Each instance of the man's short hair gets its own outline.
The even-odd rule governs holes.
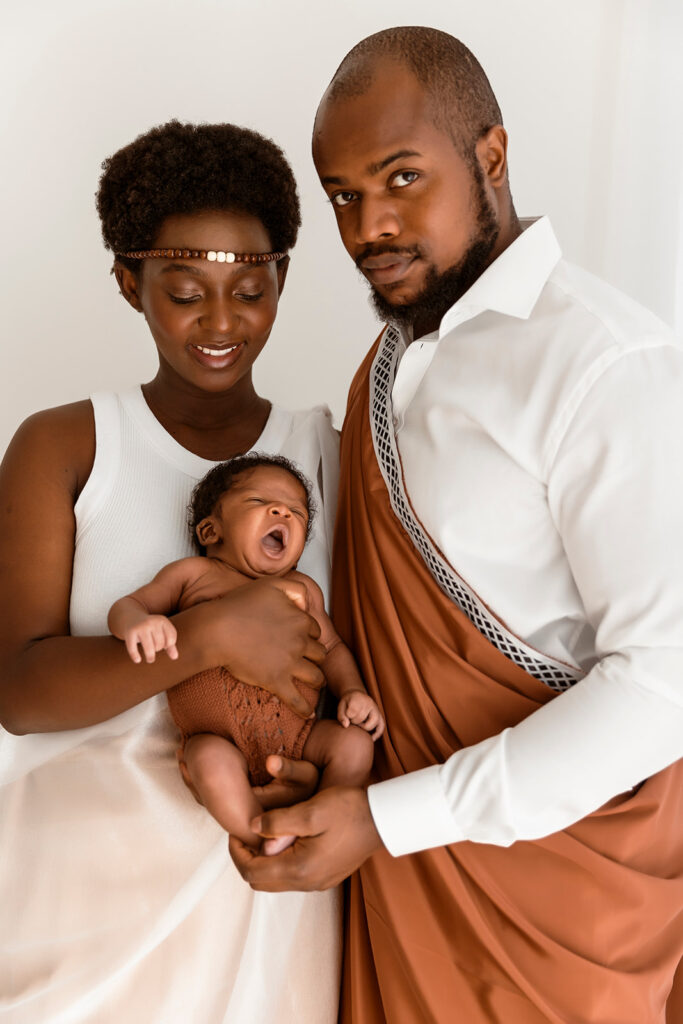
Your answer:
[[[385,58],[407,65],[430,97],[434,113],[434,123],[449,134],[463,157],[468,160],[473,159],[476,142],[492,127],[503,123],[500,109],[486,74],[474,55],[462,42],[445,32],[430,27],[402,26],[383,30],[365,38],[350,50],[335,72],[326,96],[331,101],[362,95],[375,79],[375,60]]]

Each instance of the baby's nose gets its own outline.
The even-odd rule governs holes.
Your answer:
[[[270,511],[272,515],[278,516],[291,517],[291,511],[285,504],[279,503],[271,505]]]

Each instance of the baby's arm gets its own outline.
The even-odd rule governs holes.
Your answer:
[[[183,588],[197,577],[196,558],[188,558],[166,565],[151,582],[115,602],[109,611],[108,626],[113,635],[124,641],[128,652],[133,662],[140,663],[142,659],[137,646],[141,646],[147,663],[154,663],[157,651],[165,650],[169,657],[174,660],[178,658],[178,652],[176,647],[177,631],[167,616],[179,608]]]
[[[327,652],[321,667],[330,688],[338,699],[337,719],[344,728],[354,724],[371,734],[374,742],[383,734],[385,724],[384,719],[377,705],[367,692],[351,652],[341,639],[325,610],[322,592],[317,584],[307,576],[297,573],[297,577],[304,581],[308,589],[310,614],[316,618],[321,628],[320,640]]]

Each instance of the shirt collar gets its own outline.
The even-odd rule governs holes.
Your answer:
[[[443,317],[439,330],[439,339],[456,325],[482,312],[489,310],[523,319],[529,317],[550,275],[561,257],[561,251],[549,220],[546,216],[536,219],[521,220],[522,232],[484,272]]]

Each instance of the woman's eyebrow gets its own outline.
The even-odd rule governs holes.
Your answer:
[[[162,274],[173,272],[182,272],[191,274],[198,277],[206,277],[205,273],[200,268],[190,264],[171,263],[164,267],[161,271]]]
[[[202,268],[193,264],[187,263],[170,263],[162,268],[161,273],[164,274],[175,272],[179,272],[188,273],[196,277],[205,278],[208,276]],[[252,272],[267,271],[269,264],[254,264],[246,263],[237,263],[228,265],[233,277],[243,276],[247,273]]]

